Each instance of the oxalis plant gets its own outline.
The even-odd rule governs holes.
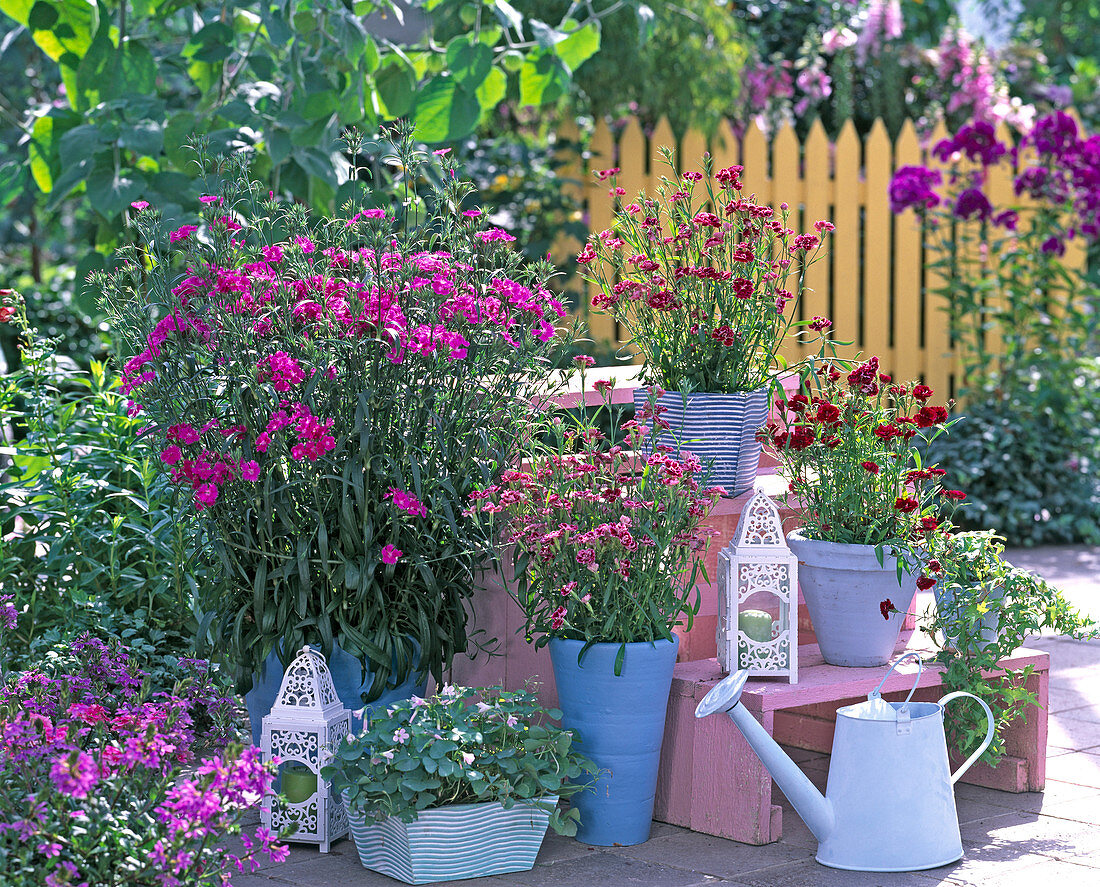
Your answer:
[[[580,777],[595,766],[574,748],[575,734],[554,725],[561,711],[541,709],[534,694],[525,690],[505,691],[498,687],[482,689],[446,686],[437,695],[425,700],[417,697],[391,705],[383,716],[375,714],[364,733],[348,737],[334,751],[332,762],[321,771],[355,814],[378,820],[391,816],[412,823],[422,810],[458,804],[499,803],[508,810],[518,802],[534,800],[551,809],[550,826],[561,835],[576,835],[579,811],[557,809],[556,801],[588,788]]]
[[[216,163],[203,215],[158,239],[156,207],[135,203],[142,246],[127,253],[122,271],[98,278],[126,346],[123,385],[158,442],[160,465],[204,523],[225,579],[199,588],[205,622],[245,688],[273,648],[285,660],[307,642],[330,654],[334,643],[365,660],[374,675],[365,702],[414,673],[442,678],[452,659],[471,645],[466,604],[481,564],[492,556],[491,535],[476,515],[462,514],[467,495],[509,466],[529,426],[531,392],[544,388],[556,323],[566,312],[545,287],[550,267],[527,265],[509,246],[511,235],[487,225],[479,209],[459,209],[471,191],[442,151],[426,157],[413,151],[407,126],[382,143],[350,142],[350,155],[373,154],[399,172],[397,190],[364,187],[334,218],[313,218],[302,205],[282,203],[229,162]]]
[[[1005,754],[1005,729],[1014,722],[1028,717],[1031,707],[1038,705],[1037,695],[1026,687],[1034,666],[1007,670],[1000,662],[1043,628],[1078,639],[1098,637],[1100,626],[1078,612],[1056,587],[1031,573],[1013,566],[1003,559],[1004,540],[993,531],[975,531],[932,536],[927,572],[936,578],[936,602],[921,626],[939,648],[938,660],[946,666],[942,678],[945,691],[965,690],[986,701],[995,717],[995,737],[981,758],[994,767]],[[945,727],[950,745],[965,755],[978,746],[986,734],[986,717],[979,705],[964,699],[945,710]]]

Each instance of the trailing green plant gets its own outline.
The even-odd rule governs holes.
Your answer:
[[[939,649],[938,660],[946,666],[942,678],[945,691],[966,690],[987,702],[995,717],[995,737],[981,758],[994,767],[1005,754],[1005,729],[1016,721],[1027,718],[1031,707],[1038,705],[1037,695],[1026,686],[1034,668],[1005,669],[1000,662],[1043,629],[1079,639],[1100,637],[1100,625],[1077,611],[1057,588],[1035,575],[1003,561],[1004,539],[991,530],[939,535],[930,539],[927,572],[936,579],[934,608],[927,614],[922,627]],[[983,740],[987,729],[984,711],[970,700],[961,699],[945,710],[945,727],[950,745],[965,757]]]
[[[280,201],[227,160],[215,173],[226,188],[206,196],[204,215],[160,240],[156,208],[139,208],[141,248],[123,270],[100,280],[131,356],[125,363],[124,389],[144,405],[148,434],[160,448],[159,470],[178,488],[204,528],[225,575],[218,586],[200,588],[200,601],[217,645],[246,689],[273,648],[287,658],[307,642],[331,654],[334,642],[369,665],[373,678],[369,699],[414,673],[442,680],[453,658],[470,646],[467,604],[478,571],[493,552],[490,533],[480,520],[462,514],[468,494],[510,466],[531,426],[531,393],[544,390],[563,307],[545,287],[549,266],[524,263],[504,230],[486,226],[482,210],[461,208],[472,191],[443,151],[427,158],[412,151],[410,127],[404,127],[396,144],[355,145],[353,153],[372,151],[406,171],[398,193],[367,187],[335,217],[313,218],[305,206]]]
[[[11,650],[22,666],[43,646],[60,643],[83,631],[107,631],[125,640],[137,653],[149,656],[143,666],[172,657],[194,655],[196,627],[191,604],[198,585],[212,580],[191,522],[178,514],[173,490],[156,469],[156,453],[139,420],[130,414],[118,380],[97,360],[85,372],[56,355],[56,340],[43,339],[28,324],[22,303],[8,321],[21,332],[21,366],[0,379],[0,426],[18,431],[0,462],[0,587],[12,594],[22,615]]]
[[[455,804],[498,803],[510,810],[516,803],[541,800],[551,811],[550,825],[561,835],[576,835],[578,810],[560,811],[556,801],[588,788],[581,776],[595,767],[575,749],[576,734],[553,724],[561,719],[561,711],[543,709],[532,692],[447,686],[429,700],[415,697],[392,704],[385,712],[374,715],[362,734],[350,735],[333,750],[333,759],[321,772],[354,812],[378,820],[393,816],[405,822],[415,821],[421,811]]]

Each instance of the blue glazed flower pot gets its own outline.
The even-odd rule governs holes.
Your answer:
[[[704,468],[709,468],[708,484],[723,486],[727,496],[736,497],[750,490],[756,478],[762,446],[756,438],[756,431],[766,424],[769,410],[768,389],[762,388],[751,392],[725,393],[692,393],[666,392],[657,402],[667,410],[660,416],[670,424],[671,428],[648,439],[650,445],[670,445],[677,451],[691,452],[698,457]],[[636,411],[644,406],[649,395],[645,388],[633,391]]]
[[[572,795],[571,802],[581,813],[577,841],[600,846],[639,844],[648,840],[654,807],[656,784],[668,700],[679,640],[627,644],[622,673],[616,677],[614,666],[620,643],[598,643],[589,648],[579,664],[577,658],[585,643],[579,640],[552,639],[549,645],[564,727],[576,730],[579,735],[577,749],[593,761],[599,770],[594,788]]]
[[[363,719],[354,713],[364,708],[361,695],[369,687],[373,680],[369,665],[363,675],[361,661],[334,644],[333,654],[327,661],[335,689],[342,705],[353,713],[351,728],[353,733],[361,730]],[[266,658],[260,673],[253,675],[253,688],[244,696],[249,715],[253,745],[259,748],[262,726],[262,718],[269,714],[277,696],[283,678],[284,668],[274,649]],[[418,683],[414,673],[400,684],[389,686],[379,699],[366,706],[368,716],[372,710],[415,695],[423,696],[426,691],[426,678]]]

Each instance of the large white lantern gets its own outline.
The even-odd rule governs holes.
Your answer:
[[[716,638],[719,662],[726,673],[744,669],[751,676],[786,676],[792,684],[797,682],[797,561],[786,544],[778,509],[765,493],[757,492],[743,508],[734,538],[718,555],[719,618]]]
[[[328,852],[331,843],[348,834],[348,819],[341,799],[330,796],[330,788],[320,776],[321,767],[327,763],[335,747],[350,733],[351,713],[340,704],[325,657],[305,644],[286,670],[273,709],[262,720],[261,748],[265,761],[278,756],[283,795],[264,797],[261,812],[263,826],[275,833],[293,824],[298,827],[288,840],[296,842],[319,843],[321,852]]]

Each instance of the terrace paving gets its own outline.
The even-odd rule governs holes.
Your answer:
[[[1083,642],[1045,636],[1027,644],[1051,653],[1049,733],[1046,791],[1039,793],[1012,794],[960,783],[955,791],[965,855],[955,864],[921,872],[890,874],[848,872],[826,868],[813,860],[817,842],[777,788],[774,802],[784,804],[784,838],[766,846],[751,846],[655,822],[650,841],[633,847],[596,848],[548,833],[533,871],[450,883],[472,887],[700,887],[712,885],[780,887],[928,887],[932,885],[998,887],[1041,884],[1068,887],[1100,887],[1100,641]],[[353,842],[345,839],[324,856],[314,847],[294,844],[288,860],[233,879],[234,887],[388,887],[400,883],[361,867]],[[1100,618],[1100,547],[1052,547],[1008,552],[1007,559],[1058,584],[1078,607]],[[830,756],[798,750],[792,753],[804,771],[823,789]]]

